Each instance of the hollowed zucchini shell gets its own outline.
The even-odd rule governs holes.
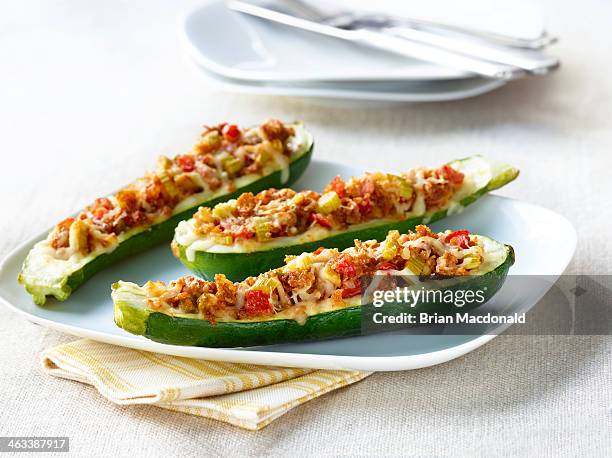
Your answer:
[[[283,318],[282,314],[273,319],[222,321],[213,324],[195,314],[180,314],[172,315],[152,310],[146,307],[144,289],[132,283],[120,282],[113,285],[113,295],[115,321],[118,326],[131,333],[144,336],[152,340],[166,344],[209,347],[244,347],[333,338],[360,335],[362,327],[361,297],[356,297],[351,299],[345,308],[310,315],[303,324],[291,319]],[[512,247],[488,239],[498,247],[499,257],[490,267],[476,275],[465,277],[459,277],[460,282],[447,288],[459,287],[466,290],[483,290],[486,303],[502,286],[515,259]],[[429,303],[415,306],[415,312],[437,312],[446,313],[450,310],[448,304]],[[460,310],[468,310],[467,306]]]
[[[216,273],[224,273],[231,281],[239,281],[245,278],[282,265],[286,255],[298,255],[304,252],[311,252],[320,247],[343,249],[352,246],[355,239],[362,240],[383,239],[390,230],[396,229],[402,233],[414,228],[420,224],[428,224],[448,216],[449,208],[434,213],[402,220],[390,220],[376,221],[351,227],[344,231],[332,234],[324,238],[300,243],[292,243],[292,238],[287,237],[288,243],[279,244],[283,239],[278,239],[272,243],[261,243],[256,250],[242,250],[234,252],[218,252],[211,250],[196,251],[192,260],[187,256],[186,247],[177,242],[176,237],[173,241],[173,252],[187,268],[204,279],[213,280]],[[459,205],[464,207],[478,200],[481,196],[510,182],[518,176],[518,170],[507,165],[491,162],[479,156],[474,156],[454,161],[449,164],[465,173],[478,174],[477,179],[483,178],[482,186],[460,200]]]

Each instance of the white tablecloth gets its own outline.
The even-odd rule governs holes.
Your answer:
[[[0,4],[0,192],[2,207],[0,255],[104,193],[116,189],[151,166],[156,154],[179,152],[194,140],[201,124],[229,120],[252,124],[268,116],[304,120],[317,136],[317,158],[347,160],[366,168],[392,169],[480,153],[510,161],[522,170],[520,181],[500,193],[540,204],[566,215],[576,226],[580,240],[570,272],[611,274],[612,238],[609,234],[612,217],[612,78],[610,5],[598,1],[542,3],[551,29],[563,38],[555,50],[563,59],[563,69],[549,77],[519,81],[488,95],[462,102],[361,108],[314,104],[304,100],[230,95],[212,92],[177,49],[177,2],[149,1],[118,2],[27,1]],[[1,363],[0,390],[0,435],[71,436],[71,449],[79,455],[134,456],[277,454],[491,455],[522,454],[609,455],[612,445],[612,338],[606,337],[500,337],[465,357],[440,366],[415,371],[375,375],[355,385],[302,406],[258,433],[246,432],[224,424],[149,407],[117,407],[100,397],[91,387],[41,375],[38,359],[40,350],[73,338],[29,323],[2,308],[0,312]],[[196,2],[179,2],[181,8]]]

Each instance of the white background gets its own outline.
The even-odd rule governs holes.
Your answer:
[[[520,179],[500,193],[544,205],[567,216],[579,230],[578,252],[568,271],[611,274],[612,242],[612,61],[610,57],[612,8],[605,1],[542,2],[550,30],[562,37],[555,49],[564,64],[555,75],[516,82],[492,94],[460,102],[372,108],[336,107],[301,100],[212,93],[179,50],[177,37],[178,15],[197,1],[5,1],[0,2],[0,159],[0,255],[96,198],[117,188],[153,166],[155,155],[179,153],[195,141],[201,124],[228,120],[250,124],[270,116],[304,120],[317,138],[317,158],[349,161],[364,168],[397,169],[481,153],[516,164],[522,171]],[[499,338],[468,356],[438,367],[403,373],[375,375],[360,383],[302,406],[258,433],[246,432],[217,422],[147,407],[118,408],[101,398],[92,388],[43,376],[37,365],[40,350],[72,338],[35,326],[0,309],[0,435],[67,435],[76,454],[112,455],[230,454],[409,454],[413,455],[478,454],[609,454],[612,447],[612,340],[608,337]]]

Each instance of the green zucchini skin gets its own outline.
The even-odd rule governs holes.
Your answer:
[[[275,320],[245,323],[219,323],[213,326],[209,321],[188,318],[174,317],[158,312],[150,314],[146,324],[145,337],[161,343],[186,346],[196,346],[218,348],[245,347],[267,345],[289,342],[315,340],[353,336],[359,334],[361,327],[361,312],[360,307],[351,307],[346,309],[319,314],[308,318],[303,326],[292,320]]]
[[[344,249],[353,245],[355,239],[363,240],[384,239],[389,231],[396,229],[402,233],[415,228],[418,224],[429,224],[447,216],[449,210],[443,210],[430,215],[395,221],[356,230],[349,230],[316,241],[298,244],[288,245],[266,250],[234,253],[218,253],[206,251],[196,251],[194,260],[190,261],[186,255],[186,248],[175,240],[173,244],[179,259],[187,268],[202,278],[210,281],[214,280],[215,273],[224,273],[229,280],[239,281],[251,276],[255,276],[264,271],[278,267],[284,264],[285,255],[298,255],[302,253],[315,251],[319,247]],[[515,179],[519,172],[515,168],[507,172],[494,177],[486,186],[463,198],[459,203],[464,207],[474,202],[487,193],[502,186]]]
[[[140,335],[157,342],[174,345],[210,347],[216,348],[245,347],[344,337],[360,335],[362,327],[362,313],[361,306],[354,306],[339,310],[312,315],[302,325],[291,319],[239,322],[220,322],[214,325],[204,319],[174,316],[147,309],[137,308],[126,302],[115,301],[115,321],[118,326],[129,332]],[[502,286],[515,259],[513,247],[505,244],[506,256],[503,262],[492,271],[471,277],[461,282],[459,288],[484,291],[485,302],[489,300]],[[449,313],[451,306],[446,304],[431,303],[416,305],[414,313],[428,312]],[[469,306],[461,309],[468,310]]]
[[[290,163],[288,182],[282,183],[281,178],[281,170],[277,171],[263,177],[233,192],[225,194],[201,203],[182,212],[163,222],[152,226],[144,231],[134,235],[121,243],[111,252],[99,255],[80,269],[68,276],[65,283],[58,290],[57,294],[51,294],[58,300],[63,301],[75,290],[94,275],[105,268],[129,257],[145,251],[161,243],[171,240],[175,229],[179,222],[192,216],[195,211],[201,206],[213,206],[221,202],[237,197],[246,191],[256,193],[271,187],[278,187],[290,185],[300,178],[310,163],[314,146],[314,142],[308,151]],[[46,301],[46,295],[38,292],[35,285],[25,284],[25,288],[33,297],[35,303],[42,306]]]

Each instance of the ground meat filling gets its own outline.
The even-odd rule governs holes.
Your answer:
[[[464,230],[433,233],[428,227],[421,225],[413,231],[400,235],[398,231],[391,231],[383,242],[371,241],[361,242],[356,240],[354,246],[343,251],[320,248],[312,253],[304,253],[299,256],[287,256],[285,266],[233,284],[222,274],[215,275],[214,283],[188,276],[166,284],[162,282],[149,282],[143,286],[147,295],[146,305],[155,310],[166,311],[170,309],[180,313],[195,313],[214,323],[222,319],[251,319],[269,317],[281,312],[299,309],[303,312],[318,301],[329,299],[334,307],[343,307],[347,298],[361,295],[361,278],[382,271],[400,271],[426,279],[430,277],[449,277],[469,275],[483,263],[483,249],[477,237]]]
[[[345,181],[338,177],[334,178],[321,193],[310,191],[296,192],[290,189],[270,189],[257,194],[245,193],[237,199],[219,204],[213,209],[202,207],[194,216],[195,234],[212,238],[218,243],[230,245],[237,241],[252,239],[263,242],[279,237],[301,234],[313,227],[342,230],[349,226],[383,218],[393,218],[402,219],[411,212],[419,198],[426,212],[444,207],[461,187],[465,176],[447,164],[437,169],[416,168],[399,176],[381,173],[368,173],[363,176]]]
[[[98,198],[75,218],[67,218],[55,226],[48,238],[49,245],[60,254],[61,250],[71,248],[84,256],[100,247],[106,247],[117,242],[118,235],[132,229],[146,227],[169,218],[177,204],[189,196],[206,191],[216,191],[226,183],[230,192],[233,179],[250,174],[262,174],[265,166],[280,157],[290,158],[293,153],[288,143],[295,131],[278,120],[268,120],[257,128],[243,129],[233,124],[224,123],[214,126],[206,126],[198,141],[188,153],[178,155],[172,159],[165,156],[159,157],[156,171],[146,175],[109,198]]]

